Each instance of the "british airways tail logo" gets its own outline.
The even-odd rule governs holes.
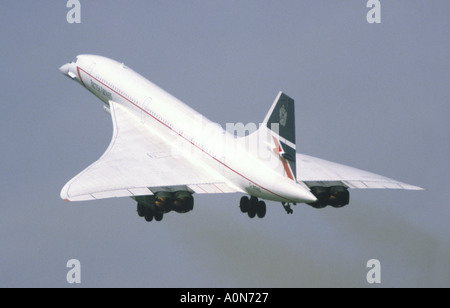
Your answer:
[[[287,123],[287,111],[285,105],[282,105],[279,111],[279,122],[281,126],[285,127]]]

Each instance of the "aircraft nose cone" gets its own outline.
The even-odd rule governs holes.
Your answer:
[[[69,71],[69,64],[67,63],[63,65],[58,69],[64,74],[67,74]]]

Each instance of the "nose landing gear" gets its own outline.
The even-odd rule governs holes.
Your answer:
[[[291,204],[289,203],[282,202],[282,205],[285,210],[287,213],[288,214],[293,214],[293,211],[291,207]],[[295,202],[294,205],[296,205]]]

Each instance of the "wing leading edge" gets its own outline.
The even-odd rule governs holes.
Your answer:
[[[111,142],[105,153],[96,161],[68,182],[61,191],[61,198],[67,201],[78,201],[118,197],[150,195],[159,190],[175,191],[180,190],[188,190],[195,193],[226,193],[239,192],[240,190],[229,183],[220,175],[189,159],[166,142],[154,132],[146,127],[121,105],[111,101],[110,108],[113,125],[113,134]]]

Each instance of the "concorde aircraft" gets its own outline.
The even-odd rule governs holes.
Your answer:
[[[242,193],[239,204],[240,210],[251,218],[256,216],[263,218],[267,212],[264,200],[280,202],[288,214],[292,214],[291,204],[304,203],[316,208],[330,206],[339,208],[349,204],[349,189],[396,189],[419,190],[423,189],[365,171],[302,154],[296,152],[294,100],[283,92],[279,93],[262,123],[255,127],[254,132],[240,137],[209,120],[122,63],[98,55],[79,55],[71,62],[60,67],[60,71],[83,86],[102,101],[104,109],[112,116],[113,134],[109,147],[99,159],[68,182],[61,191],[61,198],[66,201],[79,201],[118,197],[132,197],[137,203],[138,215],[148,221],[160,221],[165,213],[172,212],[185,213],[194,209],[194,194]]]

